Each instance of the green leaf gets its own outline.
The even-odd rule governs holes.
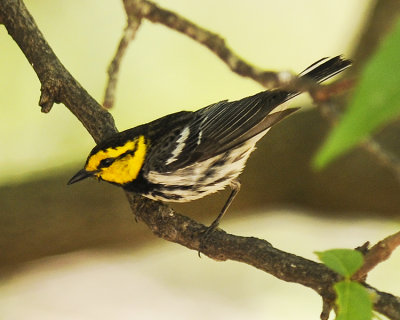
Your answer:
[[[363,262],[363,258],[362,254],[358,251],[349,249],[334,249],[321,252],[316,252],[320,260],[327,266],[331,269],[345,277],[349,278],[362,266]]]
[[[337,303],[338,308],[336,320],[367,320],[372,319],[372,302],[370,297],[367,291],[363,286],[356,282],[346,281],[335,283],[334,288],[337,295],[336,305]]]
[[[371,134],[379,127],[400,115],[400,19],[394,27],[392,32],[386,37],[377,51],[366,66],[361,75],[350,104],[337,127],[331,133],[321,149],[319,151],[313,161],[313,166],[318,169],[322,167],[360,142]]]

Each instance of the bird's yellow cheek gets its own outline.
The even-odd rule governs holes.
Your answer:
[[[143,164],[145,155],[137,152],[133,155],[128,155],[125,157],[114,162],[110,167],[104,168],[98,173],[98,177],[106,181],[107,181],[119,184],[124,184],[132,181],[136,179]]]

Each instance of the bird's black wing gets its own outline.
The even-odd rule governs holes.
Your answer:
[[[177,140],[181,144],[179,148],[172,151],[176,157],[170,158],[166,170],[171,171],[178,169],[196,161],[202,161],[222,153],[237,146],[261,132],[265,130],[295,110],[296,109],[289,109],[268,115],[270,112],[285,101],[288,96],[287,92],[279,90],[274,91],[265,91],[249,97],[236,101],[222,101],[199,110],[194,113],[195,119],[183,129]]]
[[[268,90],[240,100],[229,102],[225,100],[191,113],[190,118],[179,132],[175,131],[169,137],[167,143],[163,143],[165,151],[157,156],[162,156],[163,167],[161,171],[170,172],[184,167],[198,161],[202,161],[222,153],[239,145],[267,129],[297,109],[288,109],[281,111],[277,111],[277,107],[300,93],[276,89],[277,90]],[[342,59],[341,55],[333,58],[324,58],[313,64],[301,73],[301,77],[308,78],[318,82],[324,81],[345,69],[351,65],[351,61]]]

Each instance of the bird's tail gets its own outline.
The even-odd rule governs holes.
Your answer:
[[[341,72],[352,64],[352,60],[344,59],[341,55],[331,58],[323,58],[314,63],[308,67],[298,75],[300,77],[309,78],[317,82],[322,82],[328,79]]]
[[[320,83],[330,78],[346,69],[351,66],[352,62],[351,60],[345,59],[341,55],[331,58],[323,58],[314,63],[301,72],[298,76],[305,79],[310,79],[318,83]],[[303,92],[299,91],[289,91],[285,99],[285,102],[297,96]],[[276,112],[281,110],[286,109],[286,105],[273,110]]]

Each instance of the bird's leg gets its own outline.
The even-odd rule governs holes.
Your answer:
[[[207,229],[206,233],[208,234],[215,230],[219,225],[220,221],[227,211],[237,194],[239,193],[241,184],[240,183],[238,179],[231,181],[230,185],[231,191],[231,192],[221,211],[216,218]]]
[[[238,179],[235,179],[230,182],[231,193],[230,194],[222,209],[218,215],[217,217],[206,230],[202,238],[200,246],[200,250],[205,246],[203,244],[207,239],[210,234],[219,226],[220,221],[225,214],[231,204],[238,193],[239,193],[241,184],[240,183]]]

